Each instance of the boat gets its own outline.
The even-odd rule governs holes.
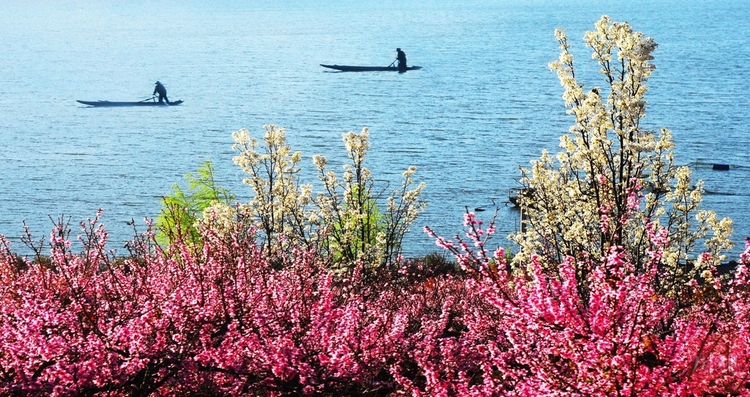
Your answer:
[[[531,198],[536,189],[530,188],[511,188],[508,195],[509,197],[509,202],[515,206],[520,206],[521,202],[521,198]]]
[[[174,101],[167,103],[150,100],[146,100],[137,102],[124,102],[98,101],[87,101],[77,100],[77,102],[86,105],[96,107],[121,107],[144,106],[174,106],[182,104],[184,102],[182,100]]]
[[[340,71],[349,72],[358,72],[381,71],[399,71],[398,67],[394,66],[357,66],[339,65],[335,65],[319,64],[323,67]],[[417,70],[423,68],[420,66],[412,66],[405,69],[408,70]]]

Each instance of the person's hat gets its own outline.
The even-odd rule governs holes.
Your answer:
[[[399,49],[398,47],[396,51],[401,51],[400,47]]]
[[[160,81],[156,81],[155,85],[157,85],[161,84]]]

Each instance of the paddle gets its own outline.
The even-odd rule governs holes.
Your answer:
[[[397,59],[393,61],[388,67],[390,67],[394,66],[394,64],[399,60]]]
[[[142,100],[138,102],[146,102],[151,101],[155,102],[157,98],[156,95],[153,95],[149,98]],[[168,102],[164,102],[162,103],[166,106],[169,106],[169,104]]]

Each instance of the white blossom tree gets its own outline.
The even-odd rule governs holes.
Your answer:
[[[664,291],[678,291],[689,279],[720,263],[723,251],[730,247],[731,219],[717,219],[715,212],[700,210],[702,183],[691,185],[691,174],[688,168],[675,165],[670,131],[662,128],[659,132],[643,127],[641,121],[646,115],[646,83],[654,69],[652,52],[658,47],[653,39],[633,30],[629,24],[613,22],[604,15],[584,37],[603,78],[602,85],[586,89],[577,78],[568,40],[562,29],[554,32],[562,50],[559,59],[551,64],[564,88],[563,99],[575,122],[560,140],[561,151],[554,157],[546,151],[527,169],[521,169],[524,193],[519,199],[526,218],[526,228],[512,237],[521,247],[515,263],[528,263],[531,255],[540,255],[551,263],[562,263],[566,255],[579,259],[577,270],[579,280],[585,280],[595,266],[614,251],[625,253],[637,272],[655,250],[648,233],[663,233],[669,244],[664,253],[660,284]],[[698,242],[705,243],[705,250],[696,251]]]
[[[257,225],[258,234],[269,254],[277,255],[297,247],[311,248],[330,261],[332,266],[341,270],[351,269],[354,264],[363,263],[368,266],[379,267],[397,262],[402,252],[401,243],[404,235],[427,204],[419,197],[425,183],[417,184],[412,178],[417,169],[412,166],[407,169],[400,189],[394,189],[389,197],[383,197],[376,191],[374,177],[364,164],[369,145],[369,132],[366,128],[359,134],[352,132],[342,135],[347,155],[351,163],[344,166],[344,172],[340,177],[328,167],[327,158],[317,155],[312,157],[323,190],[313,196],[313,184],[301,184],[299,178],[301,153],[292,151],[286,141],[284,129],[267,124],[262,145],[244,129],[234,133],[234,148],[241,153],[233,159],[249,176],[243,181],[254,189],[255,196],[250,202],[240,207],[239,213],[249,214]],[[232,213],[218,210],[214,213]]]

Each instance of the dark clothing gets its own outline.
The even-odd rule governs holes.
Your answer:
[[[399,72],[405,72],[407,68],[407,62],[406,57],[404,52],[399,49],[397,50],[397,54],[398,68]]]
[[[154,91],[152,95],[156,95],[158,92],[159,98],[158,100],[160,104],[161,103],[165,101],[169,105],[169,101],[167,97],[167,91],[166,89],[161,83],[157,82]]]

